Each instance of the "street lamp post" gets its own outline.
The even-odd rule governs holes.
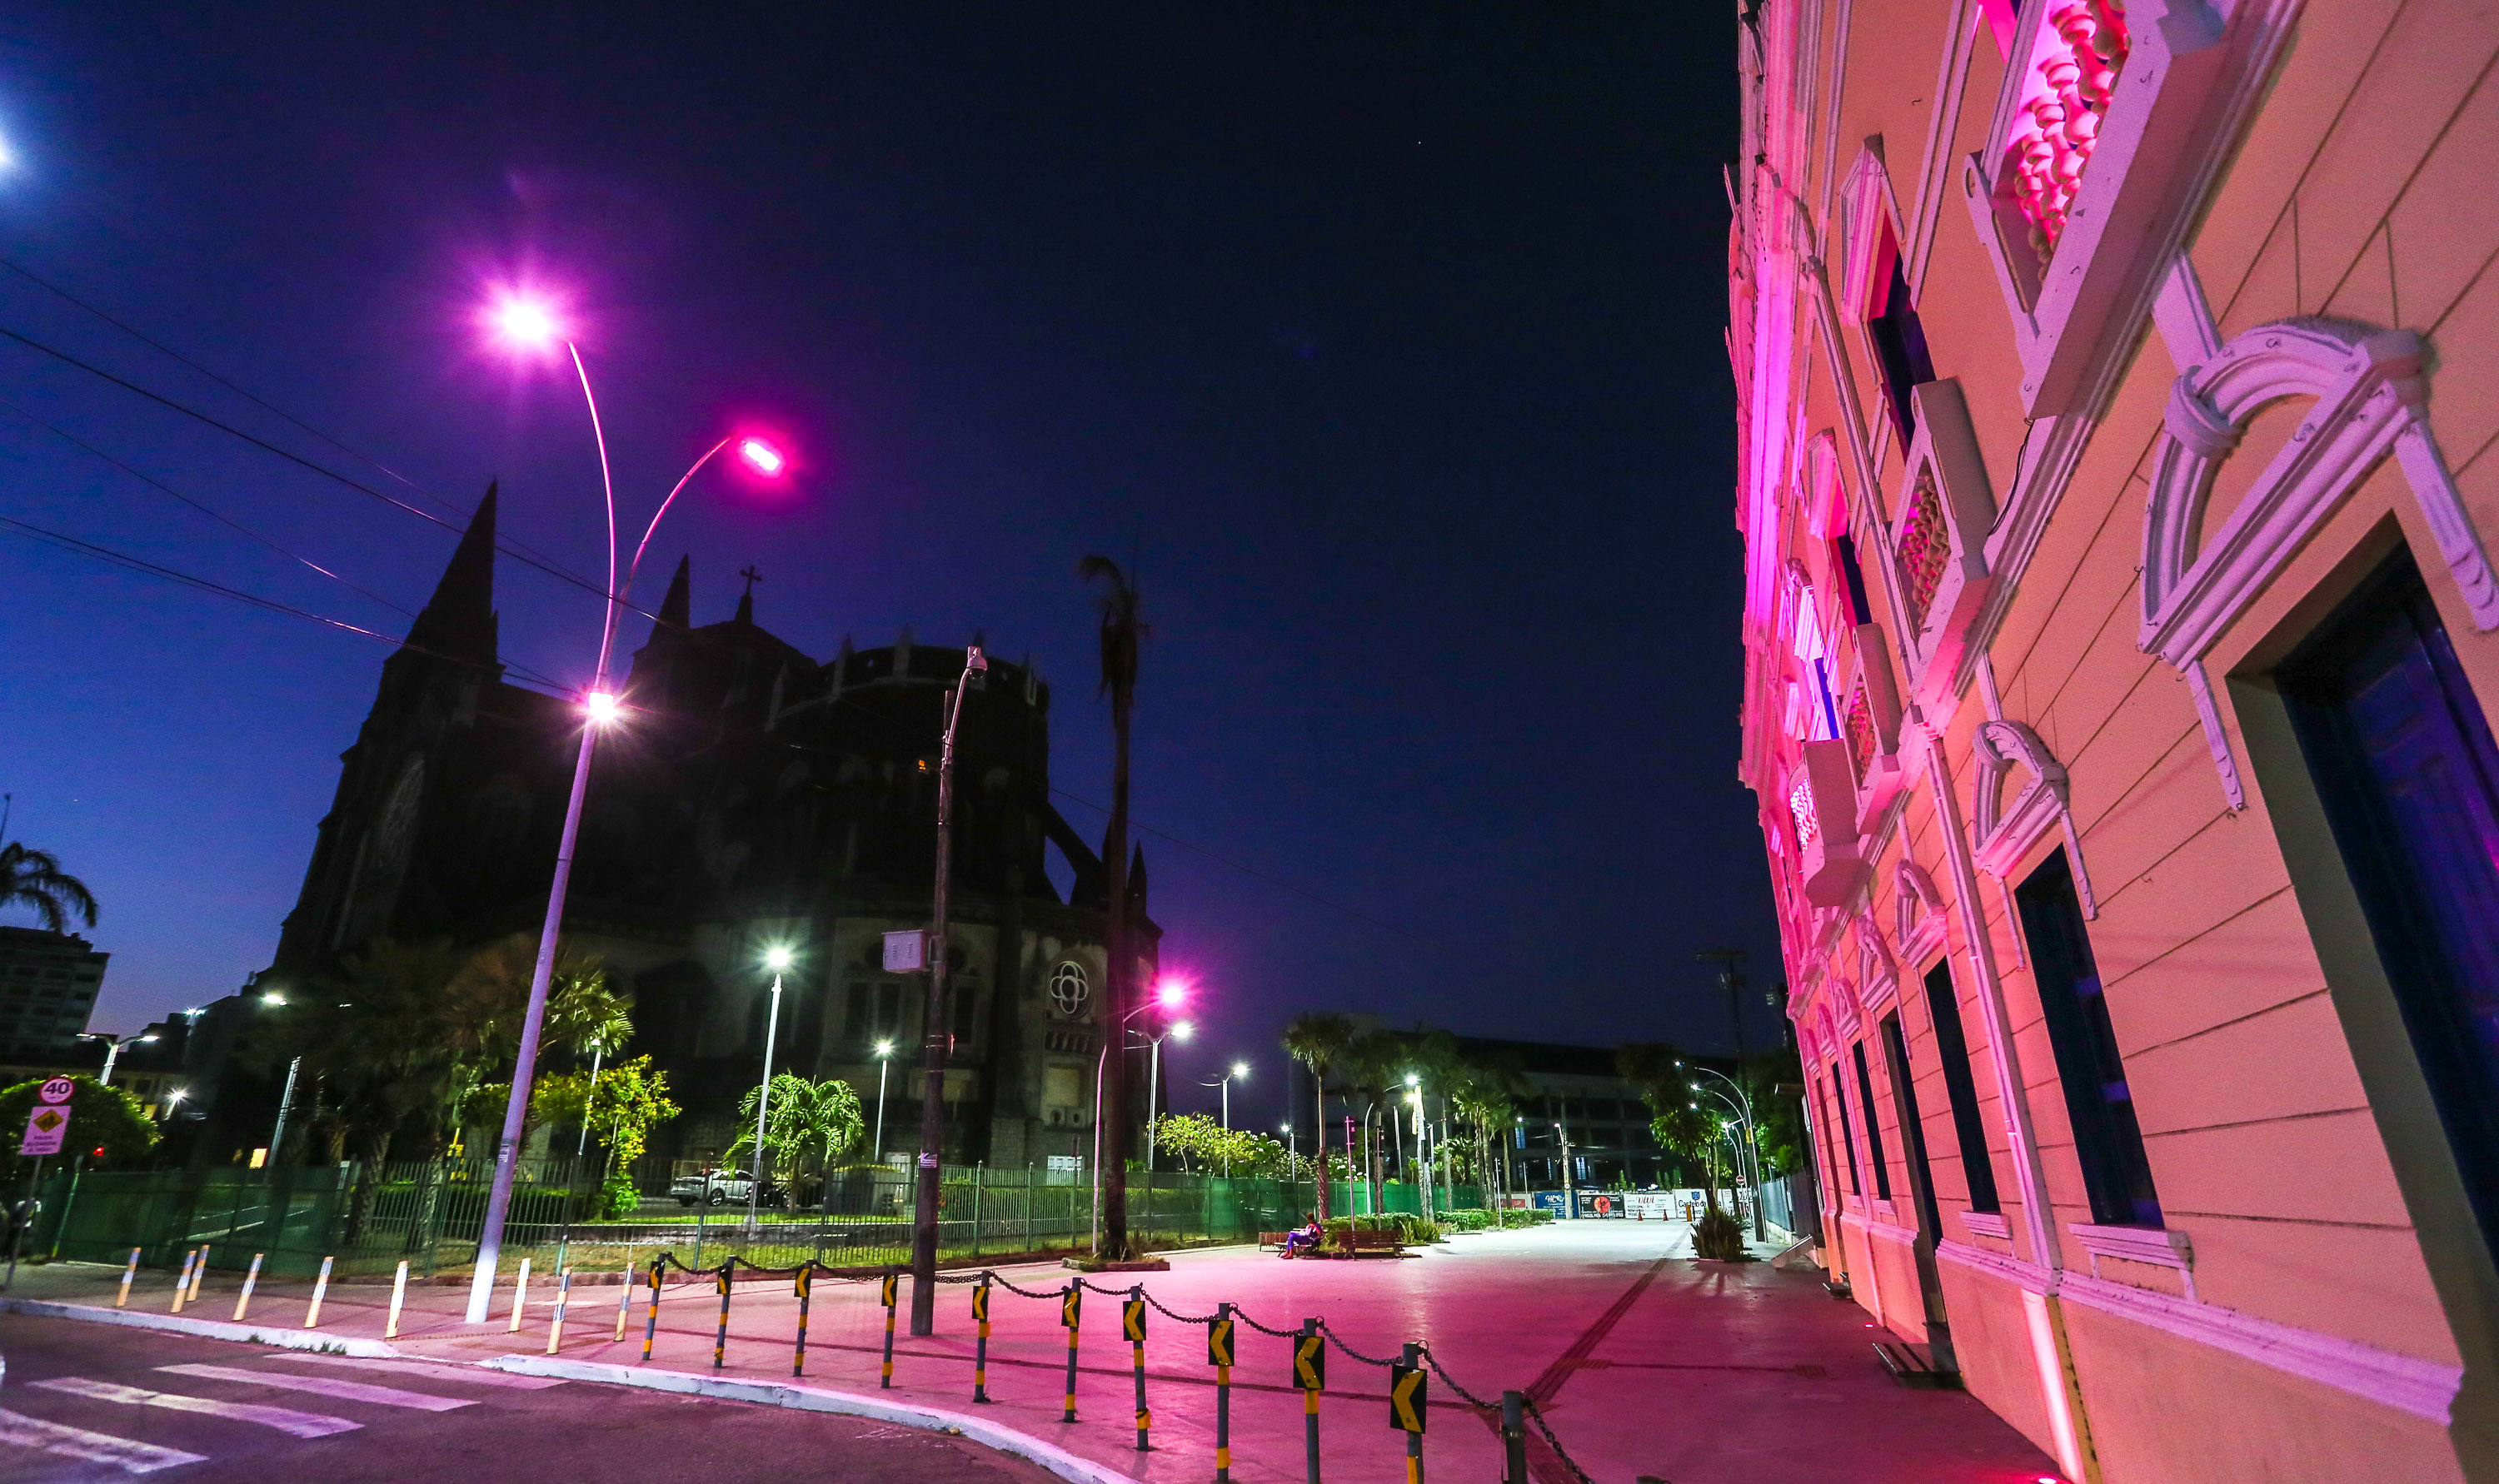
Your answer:
[[[758,1230],[761,1187],[764,1173],[766,1121],[779,1010],[783,988],[783,973],[792,963],[792,952],[786,946],[774,946],[764,955],[765,966],[773,970],[762,1080],[759,1088],[754,1168],[750,1173],[750,1198],[747,1224],[748,1235],[751,1240]]]
[[[591,686],[582,698],[585,717],[526,1007],[465,1318],[467,1323],[484,1323],[495,1284],[524,1123],[529,1103],[581,817],[599,730],[618,717],[619,699],[609,689],[609,667],[616,632],[633,580],[658,524],[692,478],[737,436],[721,438],[690,467],[653,515],[619,587],[612,475],[596,401],[579,351],[546,305],[508,295],[488,315],[506,343],[547,352],[559,341],[571,361],[584,394],[600,457],[608,529],[608,560],[601,639]],[[750,436],[740,440],[740,454],[754,469],[768,476],[782,472],[787,461],[767,444]]]
[[[879,1096],[875,1128],[874,1157],[876,1164],[883,1165],[882,1137],[891,1057],[894,1044],[890,1040],[881,1040],[875,1044],[875,1053],[880,1064]]]
[[[1566,1212],[1570,1219],[1577,1219],[1578,1208],[1575,1177],[1572,1166],[1567,1129],[1563,1123],[1557,1121],[1554,1125],[1559,1139],[1561,1150],[1561,1172],[1566,1193]]]
[[[1159,1095],[1159,1049],[1164,1039],[1177,1039],[1185,1044],[1194,1032],[1190,1022],[1181,1021],[1173,1024],[1161,1035],[1148,1038],[1152,1048],[1150,1066],[1148,1148],[1148,1171],[1154,1169],[1157,1151],[1157,1132],[1152,1101]]]
[[[160,1038],[151,1032],[117,1038],[95,1033],[81,1033],[77,1039],[85,1040],[104,1040],[107,1044],[107,1053],[98,1081],[101,1085],[109,1085],[120,1051],[128,1045],[155,1042]]]
[[[1229,1083],[1235,1079],[1246,1080],[1251,1071],[1248,1062],[1236,1061],[1220,1079],[1200,1085],[1219,1088],[1221,1093],[1221,1127],[1227,1136],[1229,1128],[1228,1108]],[[1224,1173],[1227,1179],[1231,1177],[1228,1139],[1227,1137],[1224,1163]]]
[[[1422,1093],[1417,1076],[1409,1075],[1408,1101],[1414,1116],[1415,1161],[1419,1175],[1418,1185],[1422,1219],[1429,1221],[1434,1218],[1432,1153],[1427,1139],[1430,1131],[1429,1120],[1424,1112]]]
[[[933,923],[928,952],[929,992],[924,1015],[922,1145],[918,1159],[912,1264],[913,1287],[910,1334],[917,1338],[932,1334],[941,1148],[944,1124],[943,1099],[945,1065],[952,1040],[947,1024],[946,991],[949,954],[947,940],[952,808],[957,739],[964,696],[988,668],[981,647],[966,647],[963,672],[947,702],[947,720],[941,743]]]
[[[1676,1060],[1674,1066],[1713,1077],[1733,1089],[1739,1104],[1745,1141],[1750,1156],[1751,1182],[1754,1187],[1754,1211],[1755,1241],[1766,1240],[1764,1210],[1764,1187],[1760,1172],[1757,1126],[1749,1095],[1738,1081],[1710,1068],[1695,1065],[1688,1068],[1682,1060]]]

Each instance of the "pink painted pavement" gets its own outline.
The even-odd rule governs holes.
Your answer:
[[[1966,1394],[1900,1389],[1877,1363],[1865,1311],[1825,1294],[1813,1272],[1694,1262],[1683,1224],[1594,1221],[1462,1237],[1405,1260],[1300,1261],[1233,1248],[1173,1254],[1170,1273],[1094,1276],[1103,1288],[1137,1282],[1169,1310],[1199,1317],[1228,1300],[1254,1323],[1282,1331],[1317,1316],[1352,1350],[1386,1359],[1420,1340],[1460,1386],[1493,1403],[1509,1387],[1535,1398],[1570,1459],[1601,1484],[1632,1484],[1643,1477],[1679,1484],[2028,1484],[2057,1475],[2054,1463]],[[1151,1311],[1146,1354],[1152,1452],[1134,1452],[1133,1375],[1117,1296],[1087,1292],[1081,1318],[1077,1423],[1060,1421],[1066,1347],[1056,1302],[1023,1298],[993,1292],[988,1417],[1152,1484],[1203,1484],[1213,1476],[1216,1394],[1203,1328]],[[1289,1343],[1242,1325],[1231,1397],[1232,1475],[1246,1484],[1290,1484],[1304,1477],[1304,1406],[1289,1378]],[[534,1275],[521,1335],[508,1333],[511,1282],[506,1276],[489,1325],[462,1322],[467,1283],[411,1285],[397,1346],[409,1355],[471,1360],[545,1350],[554,1286]],[[1325,1475],[1388,1481],[1404,1477],[1404,1436],[1389,1427],[1388,1372],[1332,1348],[1320,1416]],[[969,1411],[974,1337],[968,1281],[940,1284],[934,1336],[909,1338],[910,1280],[903,1279],[892,1399]],[[875,1282],[819,1279],[811,1302],[805,1381],[875,1394],[885,1321]],[[789,1279],[742,1277],[733,1287],[723,1375],[788,1380],[797,1307]],[[1503,1466],[1496,1425],[1432,1378],[1425,1475],[1495,1480]],[[662,1297],[653,1365],[709,1372],[720,1305],[710,1280],[672,1274]],[[569,1360],[638,1363],[648,1313],[647,1289],[636,1287],[625,1342],[613,1339],[618,1288],[613,1281],[574,1285],[561,1353]],[[20,1272],[16,1296],[110,1305],[118,1270],[68,1264]],[[389,1287],[362,1282],[331,1287],[319,1328],[341,1336],[380,1337]],[[248,1316],[260,1325],[301,1325],[308,1284],[262,1284]],[[184,1317],[230,1320],[240,1280],[218,1273]],[[1060,1267],[1001,1267],[999,1276],[1028,1290],[1056,1290],[1075,1274]],[[1576,1484],[1568,1467],[1536,1437],[1529,1458],[1536,1484]],[[145,1273],[131,1307],[166,1312],[172,1276]]]

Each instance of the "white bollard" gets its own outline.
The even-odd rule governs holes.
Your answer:
[[[171,1312],[178,1314],[181,1311],[193,1266],[198,1256],[197,1249],[185,1251],[182,1267],[178,1276],[178,1281],[174,1292]]]
[[[138,1247],[133,1247],[120,1283],[115,1305],[116,1309],[126,1307],[142,1249]]]
[[[199,1261],[192,1271],[188,1295],[188,1302],[194,1303],[198,1302],[200,1288],[207,1269],[210,1250],[210,1245],[205,1243],[198,1249]]]
[[[631,1303],[634,1292],[636,1272],[630,1258],[620,1285],[620,1297],[617,1313],[614,1340],[621,1342],[625,1339]]]
[[[558,1353],[568,1306],[571,1270],[568,1268],[560,1272],[558,1296],[555,1303],[546,1353],[552,1355]]]
[[[317,1328],[321,1308],[333,1269],[334,1256],[325,1256],[320,1268],[308,1310],[304,1325],[307,1330]]]
[[[405,1298],[408,1267],[407,1260],[401,1260],[397,1266],[392,1295],[388,1309],[384,1339],[397,1339]]]
[[[522,1324],[532,1260],[526,1257],[521,1260],[516,1276],[515,1291],[507,1333],[518,1333]]]
[[[266,1254],[256,1253],[250,1265],[234,1312],[234,1321],[243,1322]]]

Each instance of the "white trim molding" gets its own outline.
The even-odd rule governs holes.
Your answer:
[[[1947,1240],[1936,1242],[1936,1254],[1939,1259],[2001,1279],[2027,1292],[2046,1296],[2057,1292],[2059,1274],[2054,1270],[2014,1256]]]
[[[1899,967],[1870,912],[1861,912],[1854,920],[1854,930],[1859,953],[1862,1001],[1870,1015],[1879,1016],[1884,1008],[1898,996],[1900,978]]]
[[[2399,463],[2478,629],[2499,629],[2499,585],[2428,425],[2425,367],[2429,348],[2418,334],[2312,317],[2260,326],[2234,339],[2174,383],[2156,458],[2144,535],[2143,622],[2137,645],[2181,669],[2204,656],[2370,469],[2390,452]],[[2214,476],[2257,410],[2276,401],[2296,396],[2315,400],[2288,445],[2259,476],[2219,532],[2196,540]]]
[[[1975,774],[1972,785],[1972,827],[1976,842],[1973,857],[1977,867],[2005,885],[2026,855],[2053,823],[2062,829],[2081,907],[2087,919],[2096,918],[2096,901],[2089,881],[2070,810],[2068,774],[2026,723],[1998,719],[1983,724],[1974,737]],[[2009,808],[2002,801],[2005,775],[2017,759],[2030,778]]]
[[[1970,644],[1973,624],[1996,585],[1986,555],[1986,542],[1997,516],[1997,504],[1964,395],[1956,378],[1938,378],[1911,388],[1917,427],[1899,476],[1887,543],[1898,584],[1892,591],[1904,629],[1899,641],[1908,665],[1904,681],[1909,698],[1921,707],[1941,705],[1954,692]]]
[[[2125,1318],[2187,1340],[2219,1349],[2443,1426],[2451,1423],[2450,1408],[2463,1375],[2462,1367],[2407,1355],[2162,1293],[2068,1273],[2061,1283],[2061,1297],[2079,1307]]]
[[[1945,933],[1945,904],[1930,874],[1910,858],[1905,844],[1895,873],[1895,930],[1899,940],[1900,960],[1913,969],[1943,944]]]
[[[1965,1210],[1960,1212],[1961,1221],[1965,1230],[1973,1236],[2010,1242],[2009,1219],[2001,1212],[1983,1212]]]
[[[2188,686],[2229,808],[2244,809],[2245,791],[2204,658],[2346,498],[2389,452],[2399,464],[2478,629],[2499,629],[2499,584],[2434,437],[2427,412],[2426,343],[2413,333],[2312,316],[2256,327],[2187,366],[2172,387],[2146,508],[2140,647],[2177,669]],[[2214,479],[2258,410],[2288,397],[2313,400],[2289,442],[2260,474],[2219,532],[2198,540]],[[2182,361],[2211,334],[2200,289],[2183,261],[2164,291],[2163,339]]]
[[[2069,1223],[2067,1230],[2090,1256],[2093,1277],[2100,1277],[2099,1262],[2104,1257],[2170,1268],[2181,1273],[2189,1301],[2196,1300],[2191,1242],[2186,1233],[2172,1229]]]

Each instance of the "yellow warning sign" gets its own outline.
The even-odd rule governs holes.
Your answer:
[[[1390,1427],[1413,1434],[1424,1433],[1427,1403],[1426,1373],[1420,1367],[1393,1366],[1390,1393]]]

